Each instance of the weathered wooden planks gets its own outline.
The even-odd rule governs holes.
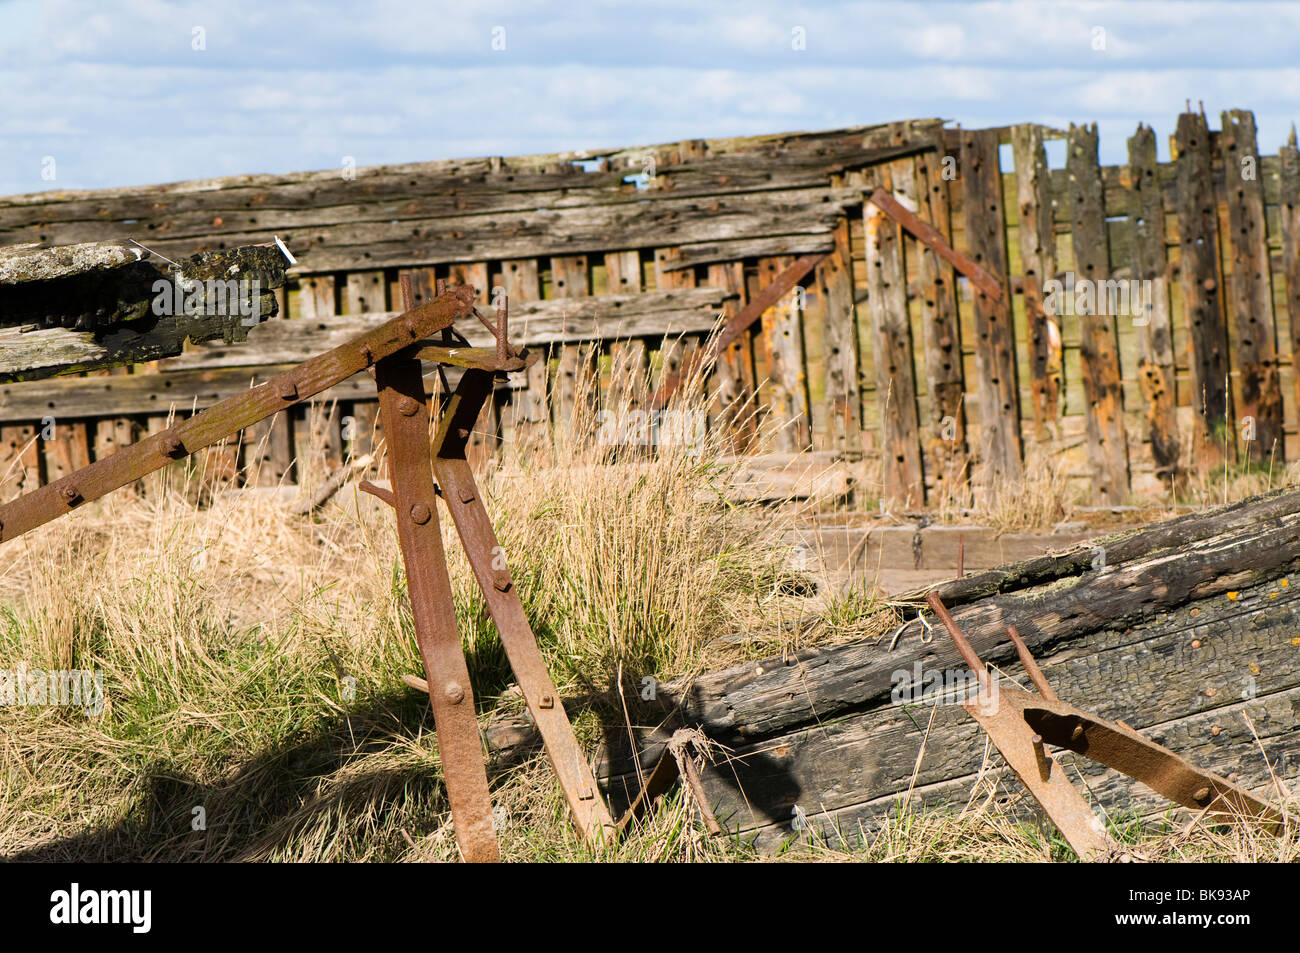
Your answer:
[[[907,285],[901,228],[882,210],[870,202],[863,205],[867,288],[876,379],[876,394],[881,424],[881,453],[882,497],[906,509],[921,505],[925,498],[914,362],[907,299]],[[887,168],[867,173],[867,188],[893,189],[891,170]]]
[[[802,323],[802,288],[797,286],[764,313],[762,319],[762,334],[769,363],[769,377],[770,397],[768,410],[775,444],[780,450],[795,451],[811,448],[812,440]],[[761,289],[773,283],[779,275],[794,263],[793,259],[785,257],[759,259],[755,287],[751,288],[749,298],[753,300]]]
[[[1021,124],[1012,129],[1013,155],[1017,186],[1019,247],[1024,278],[1023,289],[1029,341],[1030,390],[1032,396],[1036,436],[1040,441],[1060,436],[1059,427],[1062,381],[1062,349],[1060,327],[1057,317],[1046,312],[1044,284],[1055,277],[1057,259],[1049,174],[1041,127],[1035,124]]]
[[[1147,438],[1150,443],[1157,477],[1175,490],[1184,483],[1185,471],[1180,462],[1181,447],[1177,429],[1175,364],[1166,254],[1165,213],[1162,195],[1157,182],[1156,135],[1151,127],[1141,125],[1128,142],[1131,196],[1128,212],[1133,232],[1131,274],[1148,288],[1145,313],[1138,316],[1140,349],[1137,372],[1144,405]]]
[[[1081,360],[1084,389],[1089,410],[1087,414],[1088,454],[1093,473],[1094,499],[1101,505],[1123,503],[1129,495],[1129,467],[1127,437],[1124,423],[1116,319],[1132,320],[1133,316],[1108,290],[1119,284],[1111,281],[1101,182],[1098,160],[1096,126],[1071,125],[1068,146],[1067,170],[1071,186],[1070,201],[1075,268],[1073,304],[1081,323]]]
[[[1003,488],[1015,485],[1022,477],[1022,450],[1014,336],[1011,320],[1010,297],[1006,292],[997,301],[976,289],[972,289],[974,302],[975,357],[980,430],[979,465],[975,475],[977,487],[990,498],[996,498]],[[984,268],[1005,281],[1007,270],[1004,218],[998,152],[999,138],[996,130],[974,131],[961,131],[961,175],[966,236],[972,258]]]
[[[823,305],[825,366],[825,399],[827,404],[829,439],[832,449],[854,456],[862,454],[861,431],[861,396],[859,388],[858,337],[849,222],[845,220],[835,230],[835,249],[816,269],[816,280]]]
[[[1233,428],[1229,426],[1227,337],[1220,291],[1218,233],[1210,136],[1204,114],[1185,112],[1178,117],[1176,137],[1178,183],[1177,204],[1179,226],[1181,287],[1192,351],[1191,375],[1196,424],[1193,458],[1200,467],[1211,466],[1233,452]]]
[[[1296,394],[1296,406],[1300,409],[1300,374],[1296,366],[1297,355],[1300,355],[1300,151],[1297,147],[1296,129],[1293,124],[1287,143],[1280,149],[1281,163],[1280,175],[1282,203],[1279,216],[1283,242],[1283,267],[1286,283],[1286,299],[1290,333],[1292,364],[1292,379]]]
[[[1283,460],[1285,456],[1282,397],[1278,367],[1271,276],[1260,168],[1253,113],[1243,110],[1224,111],[1218,141],[1224,169],[1232,267],[1230,281],[1235,332],[1233,351],[1238,372],[1240,401],[1236,408],[1237,431],[1251,460]]]

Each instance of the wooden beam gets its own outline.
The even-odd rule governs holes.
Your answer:
[[[1281,161],[1280,178],[1282,201],[1279,212],[1283,249],[1283,268],[1286,278],[1286,299],[1291,348],[1292,370],[1292,381],[1296,399],[1296,406],[1300,409],[1300,151],[1297,147],[1296,129],[1293,124],[1287,143],[1280,150]]]
[[[1210,137],[1204,114],[1186,112],[1178,117],[1176,136],[1178,185],[1177,193],[1180,251],[1179,270],[1192,354],[1191,367],[1192,399],[1197,427],[1194,435],[1193,458],[1202,469],[1221,463],[1226,446],[1229,456],[1233,452],[1235,428],[1228,426],[1229,408],[1227,338],[1221,295],[1218,230]]]
[[[1068,144],[1067,169],[1070,180],[1071,231],[1075,260],[1075,310],[1080,311],[1081,339],[1080,354],[1085,395],[1088,454],[1093,476],[1092,491],[1098,505],[1125,503],[1129,494],[1129,468],[1127,439],[1124,422],[1116,320],[1107,291],[1110,269],[1097,146],[1097,128],[1093,126],[1071,126]],[[1080,290],[1086,292],[1091,288],[1093,305],[1089,308]]]
[[[1236,336],[1234,343],[1241,399],[1236,415],[1236,428],[1250,459],[1256,462],[1285,460],[1282,400],[1278,366],[1270,261],[1254,115],[1245,109],[1222,112],[1222,130],[1218,142],[1223,163],[1228,209],[1232,270],[1230,282]]]

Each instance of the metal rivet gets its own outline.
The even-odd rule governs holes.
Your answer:
[[[465,504],[473,503],[475,497],[474,493],[468,488],[462,488],[458,495],[461,502]]]
[[[504,593],[509,590],[511,583],[511,579],[508,573],[504,571],[498,571],[494,576],[493,584],[497,590]]]
[[[548,694],[544,694],[539,701],[538,706],[541,709],[552,709],[554,706],[554,697]]]
[[[372,349],[368,346],[362,345],[360,352],[361,356],[364,362],[368,365],[374,361]]]
[[[78,489],[74,486],[69,485],[63,488],[61,492],[64,499],[68,505],[74,505],[81,500],[81,495]]]
[[[417,524],[423,525],[429,521],[431,517],[431,510],[427,504],[421,502],[413,505],[410,510],[410,514],[413,521]]]
[[[288,380],[281,383],[278,392],[281,399],[288,401],[296,400],[298,396],[298,392],[296,384],[292,380]]]
[[[404,416],[412,416],[417,412],[419,405],[417,401],[410,397],[402,397],[398,404],[398,412]]]
[[[418,329],[415,323],[412,319],[409,318],[404,321],[403,326],[408,336],[414,338],[418,336]]]
[[[447,683],[444,689],[445,698],[452,704],[457,704],[461,702],[465,696],[464,690],[455,680]]]
[[[1078,741],[1084,736],[1084,728],[1082,724],[1076,724],[1072,730],[1071,735],[1071,741]]]
[[[1210,798],[1211,790],[1208,786],[1204,786],[1193,793],[1193,799],[1199,803],[1203,804]]]
[[[184,449],[183,444],[180,438],[173,434],[164,439],[162,445],[162,452],[164,456],[173,457],[180,455]]]

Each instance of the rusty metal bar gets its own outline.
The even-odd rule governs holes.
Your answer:
[[[992,300],[997,301],[1003,297],[1003,289],[996,277],[973,260],[952,248],[935,228],[897,201],[891,193],[882,188],[876,188],[867,200],[878,207],[895,222],[955,267]]]
[[[455,617],[452,589],[445,558],[428,453],[429,414],[419,361],[388,357],[375,366],[381,418],[387,445],[392,500],[405,567],[416,636],[425,667],[440,756],[458,844],[466,861],[496,861],[499,856],[473,693]]]
[[[229,438],[253,424],[325,390],[436,331],[447,327],[472,309],[472,290],[459,289],[396,317],[377,328],[242,393],[229,398],[176,425],[118,451],[108,457],[0,506],[0,541],[10,540],[66,513],[84,503],[103,496],[185,456]]]
[[[616,829],[583,751],[577,741],[522,606],[492,524],[465,456],[465,448],[479,411],[492,386],[492,374],[471,368],[465,372],[440,422],[434,445],[434,467],[442,496],[450,512],[512,668],[579,829],[592,844],[612,839]]]
[[[1015,647],[1021,662],[1033,685],[1044,698],[1050,701],[1059,701],[1059,698],[1019,634],[1015,626],[1007,626],[1007,634],[1009,639]]]

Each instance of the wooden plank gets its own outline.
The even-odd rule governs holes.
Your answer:
[[[589,342],[562,345],[560,349],[553,393],[553,423],[558,443],[573,447],[589,433],[594,433],[594,424],[599,402],[598,345]],[[587,256],[553,256],[551,263],[553,297],[561,300],[589,297],[590,281]]]
[[[297,300],[299,311],[294,317],[311,320],[319,317],[334,315],[337,311],[335,300],[336,283],[333,275],[312,275],[301,279]]]
[[[715,372],[717,381],[718,417],[735,453],[745,453],[754,446],[758,432],[758,389],[754,358],[754,339],[751,329],[746,329],[718,352]],[[729,325],[747,304],[744,264],[737,262],[709,265],[708,280],[710,285],[735,296],[727,298],[722,305],[723,320]]]
[[[806,369],[802,331],[802,309],[800,305],[800,289],[796,288],[762,314],[763,337],[770,364],[769,379],[771,396],[768,409],[776,450],[797,451],[811,448],[811,431],[806,380]],[[788,257],[759,259],[757,280],[760,288],[773,284],[781,273],[795,263]],[[758,293],[750,293],[751,301]]]
[[[1037,440],[1061,437],[1059,424],[1062,380],[1062,348],[1060,328],[1055,315],[1047,315],[1044,305],[1044,283],[1055,277],[1057,258],[1049,175],[1041,127],[1035,124],[1020,124],[1011,131],[1017,187],[1019,247],[1024,278],[1023,289],[1027,325],[1030,339],[1030,383]]]
[[[1125,503],[1129,494],[1129,469],[1127,439],[1124,423],[1121,382],[1115,313],[1106,290],[1109,277],[1109,257],[1098,160],[1096,126],[1071,126],[1066,164],[1070,182],[1071,233],[1075,259],[1075,310],[1080,314],[1081,334],[1080,357],[1086,401],[1087,444],[1094,500],[1100,505]],[[1091,305],[1078,293],[1082,282],[1091,283],[1095,303]]]
[[[288,413],[282,412],[255,424],[243,432],[245,481],[260,486],[277,486],[291,481],[293,477],[293,437]]]
[[[876,394],[881,424],[881,452],[882,498],[906,509],[924,504],[925,492],[913,354],[907,300],[907,287],[901,229],[878,204],[865,203],[863,207],[867,282],[867,305],[870,317],[876,378]],[[867,172],[868,188],[893,189],[891,169],[883,168]]]
[[[1222,112],[1222,132],[1218,141],[1225,172],[1232,268],[1230,283],[1236,332],[1234,346],[1241,398],[1236,415],[1238,435],[1246,443],[1245,451],[1252,461],[1281,461],[1286,457],[1282,399],[1278,364],[1271,275],[1260,166],[1253,113],[1244,109]]]
[[[548,358],[544,355],[543,359],[536,362],[524,371],[513,376],[526,384],[526,388],[515,392],[507,409],[507,424],[513,435],[516,449],[520,454],[527,455],[550,442],[550,406],[548,394]],[[512,315],[512,340],[517,340],[520,335],[526,340],[530,330],[530,321],[519,318],[520,307],[541,298],[541,286],[537,258],[502,261],[502,281],[509,299]]]
[[[494,390],[484,402],[471,434],[466,450],[470,464],[477,472],[482,472],[498,449],[500,441],[499,426],[499,410]],[[475,302],[482,314],[492,320],[496,310],[490,306],[489,269],[487,262],[479,263],[457,263],[449,266],[449,279],[452,284],[469,285],[475,289]]]
[[[1008,293],[995,300],[973,287],[974,345],[980,427],[980,447],[975,483],[986,499],[995,499],[1004,487],[1015,487],[1022,477],[1022,455],[1019,399],[1016,380],[1015,344]],[[997,132],[962,130],[960,163],[965,233],[971,257],[1005,284],[1008,275]]]
[[[1157,477],[1175,492],[1185,484],[1185,471],[1180,462],[1181,448],[1177,425],[1174,345],[1170,309],[1163,196],[1158,184],[1156,142],[1152,127],[1139,124],[1136,134],[1128,140],[1128,149],[1131,189],[1128,212],[1133,231],[1131,269],[1132,277],[1148,285],[1150,294],[1139,335],[1140,348],[1137,376],[1144,403],[1147,437],[1151,447]]]
[[[1221,297],[1218,232],[1209,130],[1204,115],[1188,112],[1179,115],[1175,134],[1178,178],[1177,203],[1179,230],[1181,288],[1191,343],[1191,381],[1196,424],[1192,458],[1200,468],[1212,468],[1222,463],[1224,453],[1233,454],[1235,428],[1228,427],[1228,377],[1227,336]]]
[[[611,369],[606,406],[617,415],[643,409],[649,392],[648,363],[649,354],[645,341],[639,338],[621,337],[610,342]],[[606,253],[604,257],[607,275],[608,293],[626,295],[642,293],[644,286],[640,254],[637,250]]]
[[[928,452],[928,463],[933,472],[935,496],[938,500],[963,498],[970,475],[964,404],[965,389],[955,268],[930,248],[922,247],[919,254],[919,275],[926,374],[929,393],[926,448]],[[944,241],[953,244],[948,180],[943,177],[941,149],[918,157],[915,161],[917,188],[917,215],[933,225]]]
[[[344,313],[352,315],[389,311],[386,299],[386,284],[384,272],[380,270],[351,271],[347,275],[343,301]]]
[[[701,366],[702,336],[674,329],[663,337],[660,350],[660,365],[655,382],[655,398],[661,405]],[[679,253],[676,248],[660,248],[655,251],[654,257],[656,284],[659,291],[694,289],[697,283],[694,271],[690,269],[669,269],[669,265],[678,259]],[[715,388],[711,375],[705,386]]]
[[[1002,296],[1003,290],[997,279],[975,262],[953,249],[932,225],[919,218],[909,209],[897,200],[885,189],[878,187],[868,196],[868,200],[919,241],[950,263],[986,295],[995,301]]]
[[[1296,394],[1296,406],[1300,409],[1300,151],[1297,147],[1296,129],[1293,125],[1286,145],[1280,150],[1281,164],[1280,173],[1282,202],[1279,213],[1283,245],[1283,268],[1286,278],[1286,299],[1290,333],[1293,384]]]
[[[8,500],[40,486],[40,451],[37,427],[27,424],[0,427],[0,500]]]
[[[824,338],[828,430],[831,448],[855,458],[862,454],[861,394],[859,387],[857,324],[849,224],[846,218],[835,230],[835,250],[818,265],[815,274],[820,297],[824,304],[825,327]]]

